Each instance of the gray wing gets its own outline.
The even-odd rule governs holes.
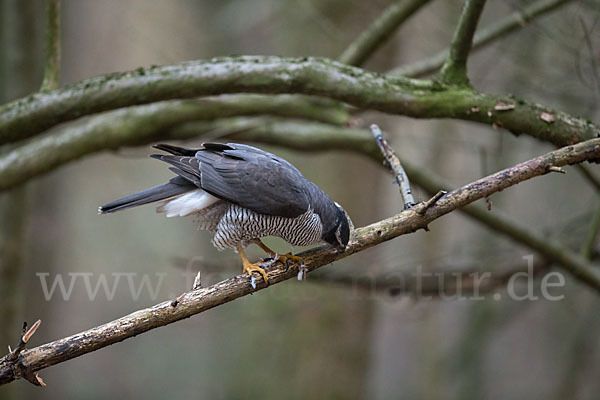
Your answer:
[[[308,187],[309,183],[296,168],[286,161],[265,151],[249,146],[232,143],[227,144],[205,143],[204,148],[197,151],[194,157],[178,155],[151,155],[174,166],[171,170],[188,181],[217,197],[262,214],[289,217],[296,217],[307,211],[310,204]]]

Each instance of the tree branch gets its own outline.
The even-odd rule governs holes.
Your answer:
[[[309,119],[338,124],[346,123],[349,118],[347,111],[334,102],[327,99],[285,95],[274,96],[254,95],[226,95],[210,98],[183,100],[170,100],[146,105],[129,107],[94,115],[51,130],[45,135],[11,150],[0,159],[0,191],[8,189],[23,183],[31,178],[47,172],[63,164],[77,159],[85,155],[104,150],[149,143],[161,139],[166,139],[164,132],[184,122],[202,120],[212,120],[229,116],[266,114]]]
[[[169,300],[92,329],[22,352],[16,363],[5,359],[0,363],[0,384],[6,384],[18,378],[23,371],[31,373],[99,349],[158,327],[163,326],[194,315],[266,287],[263,280],[258,280],[256,290],[251,286],[251,278],[246,275],[239,275],[206,288],[190,291],[179,297],[176,306]],[[600,157],[600,138],[557,150],[496,173],[451,192],[440,199],[422,215],[411,209],[379,222],[354,230],[345,253],[339,253],[327,246],[321,246],[301,253],[308,272],[402,235],[424,229],[436,219],[470,203],[528,179],[548,173],[550,166],[562,166]],[[296,276],[296,270],[278,265],[268,271],[269,283],[273,285]],[[600,273],[593,269],[577,276],[596,289],[600,291]]]
[[[401,25],[405,21],[413,15],[417,11],[431,0],[396,0],[387,7],[367,29],[360,34],[358,38],[349,45],[343,52],[338,59],[341,63],[358,66],[363,64],[378,48],[382,46]]]
[[[371,132],[373,135],[380,151],[384,157],[384,161],[394,176],[395,183],[399,185],[401,196],[403,201],[404,209],[407,209],[415,206],[415,202],[407,175],[398,157],[385,138],[380,128],[376,124],[372,124],[370,127]],[[431,206],[427,203],[423,211],[424,211]]]
[[[448,56],[441,70],[441,79],[448,84],[459,85],[469,85],[467,74],[467,59],[470,52],[474,34],[481,14],[483,10],[486,0],[466,0],[451,43]]]
[[[354,128],[341,128],[325,124],[288,121],[260,117],[252,119],[246,118],[231,118],[208,122],[188,122],[161,133],[160,137],[149,135],[140,135],[139,126],[133,124],[129,133],[112,141],[110,135],[102,140],[94,139],[104,136],[87,132],[79,135],[73,133],[74,140],[68,140],[68,135],[58,136],[58,140],[47,140],[47,144],[24,151],[22,156],[14,158],[15,162],[20,159],[23,163],[14,169],[11,175],[5,164],[9,165],[13,163],[0,158],[0,185],[5,179],[29,172],[42,173],[64,162],[64,160],[58,160],[48,155],[65,153],[72,154],[67,148],[86,149],[86,154],[105,148],[108,142],[112,148],[127,144],[138,145],[151,143],[159,139],[165,140],[188,139],[204,134],[208,131],[212,138],[225,137],[265,143],[282,145],[299,150],[309,151],[320,150],[350,150],[370,157],[378,162],[382,161],[381,154],[367,131]],[[478,207],[467,207],[460,210],[481,223],[538,252],[547,258],[560,263],[567,263],[568,270],[577,270],[581,265],[574,254],[565,249],[558,243],[551,243],[545,237],[518,225],[496,211],[492,214]],[[447,186],[441,180],[403,160],[404,167],[412,181],[432,195]],[[561,256],[566,250],[567,256]]]
[[[476,34],[473,40],[471,51],[479,50],[496,41],[524,27],[529,23],[538,17],[555,10],[561,6],[573,1],[574,0],[539,0],[521,10],[513,13]],[[388,72],[389,74],[415,78],[425,76],[434,73],[442,67],[449,54],[449,47],[432,56],[409,65],[398,67]]]
[[[43,82],[41,88],[42,91],[49,91],[57,89],[59,85],[61,54],[60,31],[60,0],[46,0],[46,16],[47,20],[46,25],[46,41],[45,70]]]
[[[294,132],[294,127],[290,123],[273,126],[261,126],[253,122],[254,126],[249,126],[244,132],[230,135],[230,137],[265,143],[281,145],[300,150],[331,150],[336,149],[338,145],[343,145],[344,149],[357,151],[361,155],[366,155],[380,163],[382,159],[380,152],[369,136],[368,132],[355,129],[341,128],[332,128],[328,131],[316,127],[311,131],[307,125],[302,126],[302,131],[296,136]],[[596,288],[598,274],[595,267],[587,262],[578,254],[568,249],[560,243],[521,225],[496,210],[492,213],[478,206],[472,205],[458,209],[463,213],[489,228],[504,235],[510,239],[535,251],[546,259],[557,263],[583,281]],[[442,189],[447,189],[447,185],[442,180],[404,160],[402,163],[412,182],[423,189],[431,196],[438,193]],[[195,128],[197,134],[203,127],[192,124],[188,124],[186,135],[190,135]],[[237,121],[234,128],[239,131],[243,130],[243,121]],[[419,214],[419,207],[412,209]]]
[[[504,287],[515,273],[529,272],[528,267],[513,267],[489,274],[482,274],[479,268],[471,268],[458,270],[445,266],[440,268],[436,268],[438,272],[428,272],[420,275],[414,272],[409,274],[394,272],[384,275],[371,275],[367,276],[360,274],[314,274],[308,282],[313,283],[331,284],[349,289],[355,292],[362,291],[366,296],[386,293],[390,296],[411,296],[417,300],[424,299],[436,299],[459,298],[471,295],[479,296],[480,294],[494,291]],[[540,259],[535,261],[531,268],[533,278],[550,269],[550,262]]]
[[[0,107],[0,144],[18,140],[24,135],[32,136],[57,124],[89,114],[131,105],[177,98],[185,98],[224,93],[252,92],[271,93],[300,93],[328,97],[363,108],[420,118],[457,118],[502,127],[516,134],[526,134],[562,146],[598,137],[600,129],[590,122],[543,106],[506,96],[498,96],[477,92],[468,88],[448,87],[436,82],[385,76],[325,59],[311,58],[296,59],[259,56],[255,57],[224,58],[137,70],[129,73],[114,74],[83,81],[52,92],[34,94]]]

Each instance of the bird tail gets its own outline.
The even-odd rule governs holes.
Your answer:
[[[166,199],[176,196],[198,189],[196,186],[190,184],[182,178],[177,177],[170,180],[169,182],[143,191],[114,201],[99,207],[99,213],[104,214],[142,205]]]

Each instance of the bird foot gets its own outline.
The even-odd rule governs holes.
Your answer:
[[[289,254],[278,255],[277,260],[282,262],[288,269],[291,265],[290,261],[295,262],[299,265],[303,265],[304,263],[303,258],[298,256],[293,255],[292,253],[287,253]]]
[[[260,267],[258,263],[249,263],[249,262],[243,264],[243,272],[246,273],[252,277],[252,272],[257,272],[261,274],[266,284],[267,283],[268,285],[268,276],[264,268]]]

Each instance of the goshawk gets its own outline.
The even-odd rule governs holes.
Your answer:
[[[234,143],[204,143],[200,149],[188,149],[165,144],[160,144],[153,147],[171,154],[150,156],[171,164],[170,170],[176,174],[169,182],[107,204],[99,208],[100,213],[107,213],[158,201],[157,212],[164,212],[167,217],[193,215],[197,217],[201,228],[215,233],[212,242],[217,249],[236,248],[242,260],[243,271],[251,275],[254,271],[259,272],[268,283],[267,272],[257,263],[250,263],[243,249],[254,242],[273,257],[277,254],[259,239],[266,236],[278,236],[293,245],[305,246],[324,241],[343,251],[348,243],[351,223],[345,211],[317,186],[308,180],[289,162],[275,155],[252,146]],[[300,257],[289,254],[276,256],[284,263],[302,261]]]

